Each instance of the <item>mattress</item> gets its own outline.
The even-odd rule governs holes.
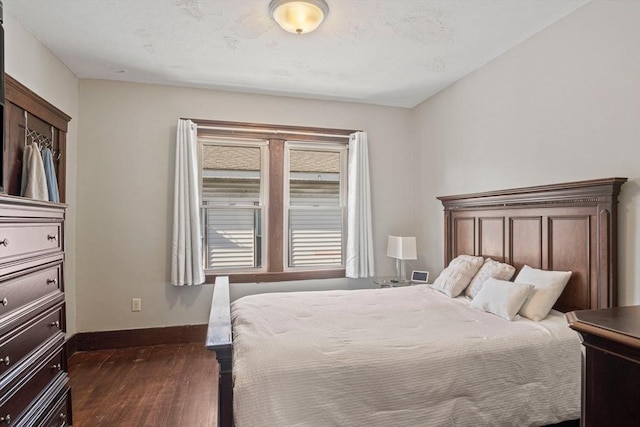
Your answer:
[[[544,320],[537,323],[524,318],[509,321],[471,307],[465,298],[449,298],[425,285],[407,287],[343,291],[301,292],[252,295],[235,301],[231,306],[234,340],[233,367],[235,424],[239,427],[262,426],[538,426],[580,417],[581,348],[577,334],[568,327],[562,315],[554,311]]]

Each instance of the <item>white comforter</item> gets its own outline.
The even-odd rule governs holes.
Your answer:
[[[237,427],[261,426],[515,426],[542,425],[580,417],[580,339],[567,325],[561,314],[555,312],[539,323],[520,318],[512,322],[472,308],[465,299],[450,299],[425,285],[387,289],[262,294],[241,298],[232,304],[234,339],[233,369],[235,422]]]

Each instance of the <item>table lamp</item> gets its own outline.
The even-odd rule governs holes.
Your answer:
[[[399,282],[406,282],[410,281],[406,278],[405,260],[413,260],[417,259],[416,241],[416,237],[403,237],[390,235],[388,238],[387,256],[396,259],[396,277]]]

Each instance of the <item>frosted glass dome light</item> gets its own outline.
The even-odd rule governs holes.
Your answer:
[[[321,24],[328,14],[329,10],[328,6],[324,0],[272,0],[269,6],[270,13],[274,20],[287,32],[298,34],[305,34],[313,31]]]

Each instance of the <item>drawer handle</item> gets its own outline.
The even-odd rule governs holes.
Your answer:
[[[46,282],[48,285],[51,284],[55,284],[57,283],[57,279],[53,278],[48,278]]]
[[[7,416],[1,417],[0,418],[0,422],[3,422],[9,425],[11,421],[11,417],[10,414],[5,415]]]
[[[7,247],[9,243],[9,242],[8,238],[4,238],[3,240],[0,240],[0,245]],[[1,421],[1,417],[0,419]]]
[[[6,297],[1,300],[3,301],[0,301],[0,302],[3,306],[7,306],[8,305],[8,301]]]
[[[61,422],[60,426],[58,427],[63,427],[67,426],[66,420],[67,416],[65,413],[60,413],[59,415],[59,419]]]
[[[2,363],[3,363],[7,366],[9,366],[11,362],[9,356],[5,356],[2,360],[1,358]]]
[[[52,368],[54,370],[60,371],[62,368],[61,364],[59,363],[52,365],[51,369]]]
[[[48,234],[47,239],[50,241],[54,240],[53,241],[57,240],[57,235],[55,234]]]
[[[49,326],[58,328],[60,327],[60,323],[59,321],[55,321],[51,323],[50,322]]]

